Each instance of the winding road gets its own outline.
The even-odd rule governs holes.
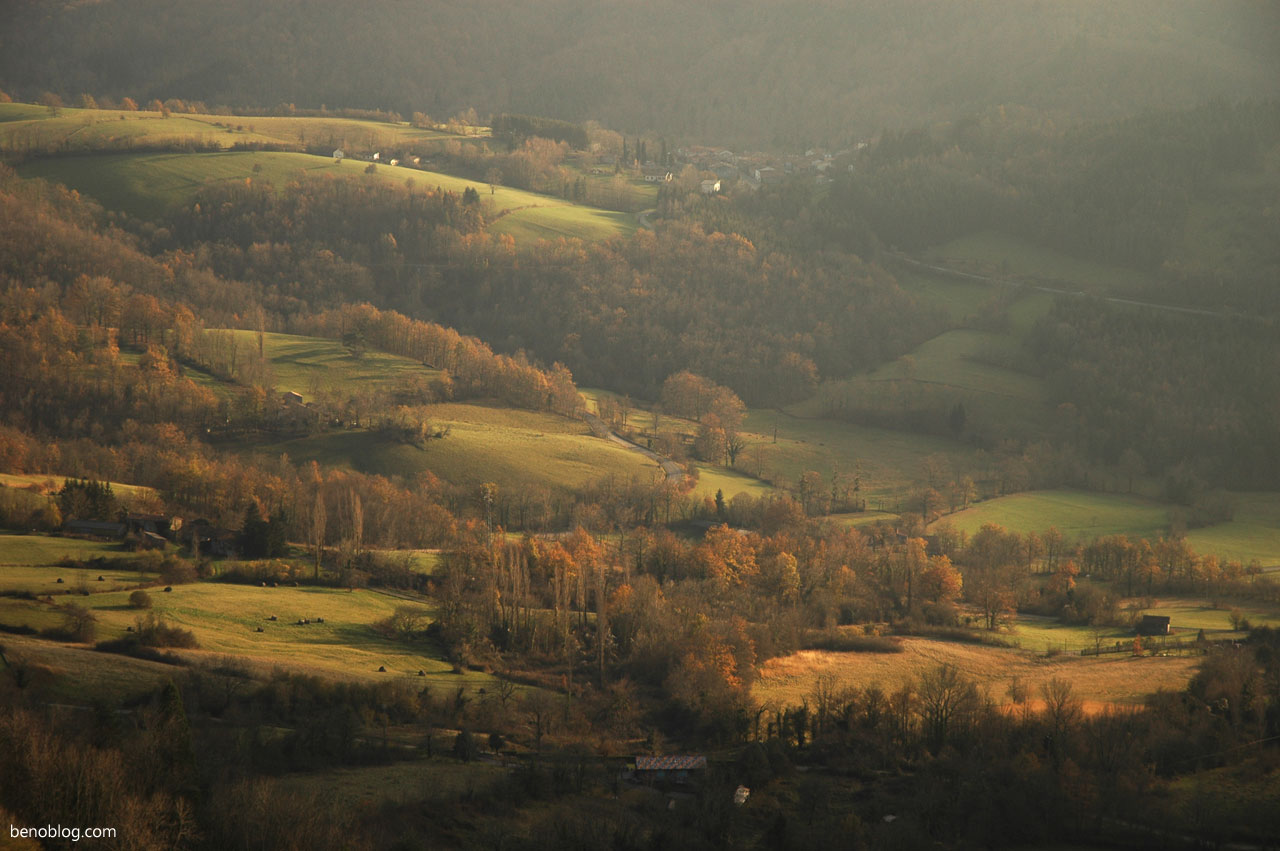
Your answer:
[[[595,414],[584,411],[581,418],[587,423],[594,435],[608,440],[630,451],[636,452],[657,463],[663,470],[668,481],[679,483],[684,480],[685,474],[683,468],[678,464],[646,447],[641,446],[620,436],[614,432]]]

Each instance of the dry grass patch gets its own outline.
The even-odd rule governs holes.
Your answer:
[[[888,692],[917,679],[926,671],[944,663],[952,664],[999,703],[1007,702],[1009,687],[1015,678],[1035,697],[1043,684],[1054,678],[1069,680],[1087,709],[1097,710],[1110,706],[1139,704],[1143,697],[1161,689],[1175,690],[1184,688],[1194,673],[1198,659],[1189,657],[1134,657],[1122,655],[1095,657],[1063,655],[1043,657],[1012,649],[963,644],[920,638],[902,639],[901,654],[849,653],[808,650],[765,662],[753,692],[765,705],[795,705],[812,695],[818,676],[831,675],[839,687],[863,688],[876,684]]]

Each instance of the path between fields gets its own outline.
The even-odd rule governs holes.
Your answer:
[[[1142,307],[1188,315],[1207,316],[1216,318],[1266,320],[1262,317],[1230,311],[1195,308],[1110,296],[1093,296],[1083,291],[1047,286],[1033,283],[1015,278],[997,278],[926,263],[922,262],[901,254],[889,254],[892,258],[915,267],[986,283],[1018,286],[1050,294],[1086,298],[1097,298],[1102,301],[1117,304]]]
[[[677,483],[682,482],[685,476],[683,468],[678,464],[646,447],[641,446],[620,436],[614,432],[595,414],[588,412],[583,412],[582,419],[587,423],[594,435],[608,440],[630,451],[636,452],[657,463],[663,470],[668,481]]]

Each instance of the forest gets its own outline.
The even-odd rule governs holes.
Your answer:
[[[1002,105],[1060,119],[1117,118],[1145,110],[1184,107],[1216,97],[1270,97],[1280,72],[1272,39],[1277,11],[1268,3],[1199,0],[1071,3],[990,1],[930,5],[927,12],[891,1],[711,4],[556,1],[531,5],[508,2],[476,4],[451,0],[409,5],[379,0],[354,17],[343,3],[169,2],[126,0],[92,3],[28,0],[0,8],[0,77],[25,101],[50,90],[69,100],[82,92],[141,103],[174,97],[260,111],[286,104],[451,116],[473,106],[479,113],[529,114],[576,122],[592,119],[627,133],[654,131],[737,147],[836,147],[880,132],[957,119]]]

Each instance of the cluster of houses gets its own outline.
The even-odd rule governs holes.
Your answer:
[[[835,173],[841,170],[854,171],[853,156],[867,147],[867,142],[860,142],[849,148],[836,151],[814,148],[797,155],[780,155],[760,153],[736,153],[728,149],[705,146],[688,146],[675,149],[665,162],[648,161],[639,165],[639,174],[646,183],[671,183],[684,168],[692,166],[704,175],[698,190],[705,195],[716,195],[731,183],[752,190],[779,184],[788,179],[809,179],[819,185],[830,184]],[[591,174],[613,173],[620,161],[612,154],[598,150],[589,160]]]
[[[811,178],[819,185],[830,183],[836,170],[842,168],[852,171],[852,154],[866,147],[866,143],[859,143],[850,149],[831,151],[816,148],[805,151],[803,155],[776,155],[760,153],[738,153],[725,149],[702,146],[679,147],[674,153],[677,163],[692,165],[701,171],[714,173],[718,181],[738,181],[751,190],[778,184],[789,178]],[[704,188],[703,192],[708,195],[720,190]]]
[[[186,524],[182,517],[158,514],[132,512],[124,515],[118,521],[69,520],[62,527],[63,535],[93,540],[127,542],[138,550],[162,549],[169,543],[179,543],[190,546],[193,551],[217,557],[230,557],[236,554],[239,535],[236,531],[218,526],[205,519],[197,519]]]

